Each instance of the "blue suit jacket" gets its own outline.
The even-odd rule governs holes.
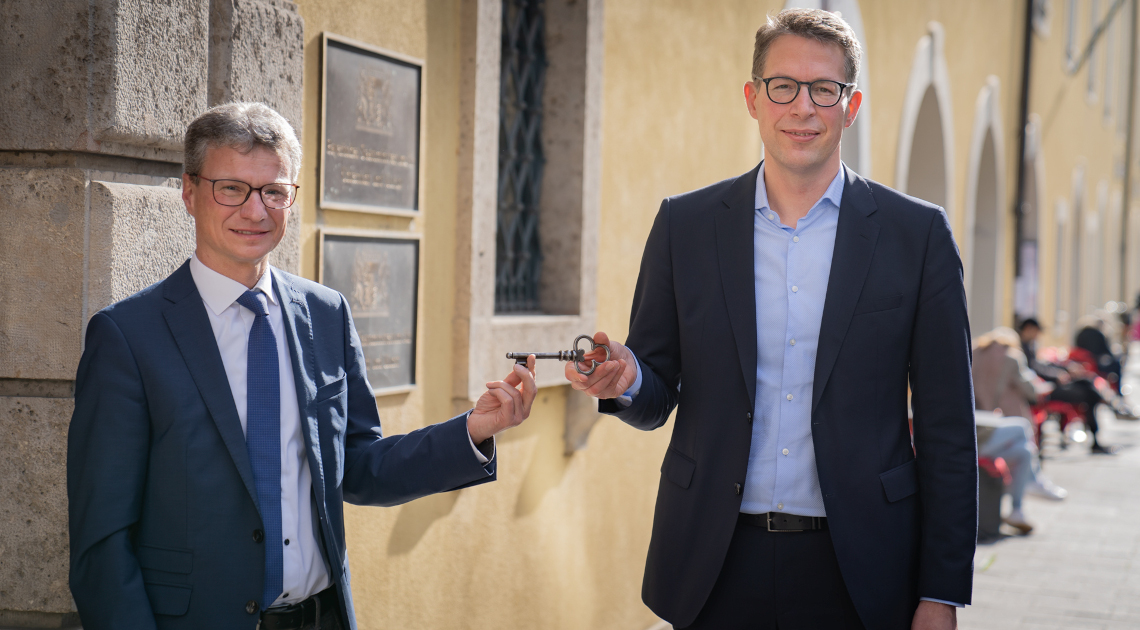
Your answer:
[[[847,588],[866,628],[907,629],[920,596],[967,604],[970,600],[977,517],[977,474],[969,336],[961,265],[945,215],[940,209],[848,172],[840,212],[815,365],[811,421],[818,473],[833,543]],[[753,239],[757,168],[742,176],[665,200],[648,238],[635,291],[628,344],[641,362],[643,386],[630,407],[621,410],[613,401],[601,401],[600,409],[646,431],[661,426],[676,406],[676,424],[664,459],[642,597],[657,614],[679,626],[690,625],[703,606],[720,572],[738,518],[749,455],[756,384],[757,342]],[[907,384],[913,389],[914,450],[908,428]]]
[[[68,437],[68,486],[72,593],[85,628],[255,628],[258,614],[246,612],[248,602],[262,599],[265,545],[252,534],[263,527],[243,431],[205,308],[186,263],[165,280],[96,314],[90,321],[76,380],[76,406]],[[355,627],[346,553],[342,501],[371,505],[395,505],[433,493],[490,481],[495,478],[494,461],[484,468],[471,450],[465,415],[403,435],[382,437],[376,403],[366,378],[364,357],[345,299],[335,291],[296,276],[274,272],[274,288],[281,301],[313,490],[315,529],[349,626]]]

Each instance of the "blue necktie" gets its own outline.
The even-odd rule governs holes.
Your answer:
[[[264,529],[264,539],[266,547],[265,582],[262,608],[268,608],[283,591],[283,554],[281,500],[280,380],[276,340],[268,319],[266,295],[260,291],[247,291],[236,302],[253,312],[256,316],[249,335],[247,369],[247,424],[246,437]]]

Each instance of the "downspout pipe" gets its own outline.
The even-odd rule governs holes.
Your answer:
[[[1016,191],[1014,206],[1016,245],[1014,256],[1015,260],[1015,277],[1019,277],[1023,274],[1021,252],[1024,235],[1024,209],[1026,174],[1026,166],[1025,161],[1030,92],[1033,31],[1033,0],[1025,0],[1025,15],[1021,85],[1018,115],[1018,124],[1019,140],[1018,145]]]
[[[1123,199],[1121,211],[1120,248],[1120,265],[1118,293],[1122,301],[1128,302],[1127,290],[1128,248],[1129,219],[1132,195],[1133,157],[1135,146],[1135,123],[1137,68],[1138,1],[1131,0],[1131,14],[1129,22],[1129,53],[1128,92],[1126,114],[1126,133],[1123,184]]]

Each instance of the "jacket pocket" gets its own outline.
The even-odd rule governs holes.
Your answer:
[[[903,294],[898,295],[862,300],[856,308],[854,315],[888,310],[896,308],[900,306],[902,302]]]
[[[688,489],[695,471],[696,462],[678,451],[670,447],[667,451],[662,466],[662,472],[668,480],[684,489]]]
[[[193,553],[191,551],[148,546],[141,546],[137,549],[136,556],[141,568],[177,574],[189,574],[192,570]]]
[[[158,615],[179,616],[187,613],[192,590],[190,586],[159,583],[144,582],[144,587],[151,605],[153,613]]]
[[[339,395],[347,390],[347,377],[343,375],[340,379],[324,385],[317,389],[314,398],[314,403],[319,403]]]
[[[918,490],[918,484],[915,458],[910,461],[882,473],[879,476],[888,501],[893,503],[915,494]]]

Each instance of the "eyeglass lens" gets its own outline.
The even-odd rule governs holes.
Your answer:
[[[236,180],[216,180],[213,185],[214,199],[220,204],[230,206],[239,206],[245,203],[253,189],[249,184]],[[296,193],[296,187],[289,184],[268,184],[260,188],[260,195],[265,206],[276,209],[282,209],[290,206]]]
[[[808,84],[810,98],[817,106],[828,107],[835,105],[839,100],[842,93],[843,85],[837,82],[828,80],[818,80]],[[776,77],[767,81],[767,92],[770,99],[777,104],[786,104],[792,102],[798,95],[800,83],[790,78]]]

